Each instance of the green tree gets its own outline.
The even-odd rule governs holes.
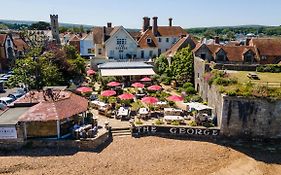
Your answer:
[[[39,88],[40,89],[45,86],[60,85],[63,80],[61,73],[59,72],[57,67],[46,59],[45,57],[41,56],[35,61],[33,58],[29,57],[24,59],[17,60],[15,68],[13,69],[14,73],[14,80],[16,84],[21,83],[25,84],[26,85],[31,89],[35,88]]]
[[[9,29],[7,25],[0,23],[0,29],[5,30]]]
[[[169,64],[167,59],[164,55],[160,55],[160,56],[156,58],[155,63],[155,65],[157,73],[158,74],[160,75],[165,74],[169,75],[170,73]]]
[[[234,40],[235,38],[235,33],[231,31],[227,32],[226,36],[228,40]]]
[[[193,64],[194,58],[192,52],[189,47],[186,47],[177,52],[173,58],[172,57],[172,62],[170,67],[172,75],[176,80],[178,84],[182,85],[187,82],[193,82],[194,77],[194,62]]]
[[[68,28],[64,26],[60,26],[59,29],[59,33],[63,33],[68,31]]]
[[[63,48],[65,52],[68,59],[75,59],[79,56],[78,55],[77,51],[75,47],[71,45],[65,45],[67,46],[63,46],[65,47]]]
[[[203,33],[203,36],[208,39],[213,38],[215,38],[213,37],[217,35],[214,30],[210,29],[209,29],[207,30]]]
[[[42,21],[37,22],[32,24],[31,25],[29,28],[35,30],[46,30],[50,28],[50,24],[46,22]]]

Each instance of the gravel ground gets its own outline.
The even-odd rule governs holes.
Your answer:
[[[115,137],[113,142],[100,152],[77,152],[69,150],[51,150],[47,149],[33,150],[23,150],[19,152],[2,153],[0,157],[0,174],[40,174],[44,175],[59,174],[114,174],[172,174],[182,175],[187,174],[192,175],[203,174],[223,175],[248,174],[252,175],[271,174],[279,174],[281,171],[281,154],[269,154],[259,153],[255,154],[253,150],[245,153],[237,151],[228,147],[221,146],[213,143],[182,140],[177,140],[154,137],[133,138],[131,137]]]

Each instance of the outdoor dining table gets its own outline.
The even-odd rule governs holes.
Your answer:
[[[164,120],[171,121],[182,121],[185,119],[181,116],[164,116]]]
[[[141,115],[145,115],[149,113],[147,109],[145,108],[140,108],[139,111],[140,116]]]
[[[129,112],[129,110],[125,108],[121,107],[118,111],[117,115],[120,116],[127,116]]]
[[[103,107],[107,106],[107,104],[103,102],[101,102],[97,100],[93,101],[91,101],[91,104],[93,104],[95,108]]]

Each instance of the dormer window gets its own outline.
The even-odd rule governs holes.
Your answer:
[[[152,43],[152,39],[151,38],[147,38],[147,43],[150,44]]]

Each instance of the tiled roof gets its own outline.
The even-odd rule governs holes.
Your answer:
[[[15,38],[13,41],[14,45],[16,46],[16,50],[21,51],[23,51],[27,49],[28,47],[27,43],[20,38]]]
[[[78,35],[74,35],[68,40],[71,41],[80,41],[80,37]]]
[[[244,54],[250,50],[251,51],[255,54],[255,58],[256,56],[255,48],[251,46],[226,46],[214,44],[210,44],[212,45],[206,45],[207,47],[210,51],[214,58],[215,58],[217,52],[222,49],[226,54],[228,61],[233,62],[243,62],[243,58]],[[205,44],[197,44],[196,48],[192,51],[195,52]]]
[[[18,119],[21,121],[44,121],[57,120],[61,120],[83,112],[87,110],[88,108],[88,100],[84,98],[70,92],[64,91],[63,92],[62,98],[59,99],[55,101],[51,100],[47,101],[41,99],[44,99],[43,94],[43,92],[39,92],[36,96],[39,103],[33,106],[25,113]],[[21,98],[21,100],[14,102],[16,103],[20,103],[25,98]]]
[[[138,44],[140,48],[147,48],[154,47],[158,47],[158,42],[156,38],[153,34],[151,29],[149,29],[145,31],[142,35],[138,41]],[[147,40],[149,38],[151,39],[151,43],[148,43]]]
[[[250,45],[256,47],[260,56],[281,56],[281,39],[275,38],[256,38],[258,39],[253,39],[250,41]]]
[[[103,27],[94,27],[93,30],[93,39],[95,44],[102,44],[103,42],[103,36],[104,38],[103,31]],[[107,28],[106,26],[106,32],[105,41],[109,38],[110,34],[114,28]]]
[[[0,46],[3,46],[7,36],[7,34],[0,34]]]
[[[186,35],[188,34],[182,27],[178,26],[158,26],[158,33],[159,35],[164,37],[167,36],[179,36],[179,37],[183,35],[187,36]]]
[[[197,41],[190,35],[187,36],[182,38],[175,43],[168,51],[164,53],[167,56],[174,56],[177,51],[188,46],[189,44],[191,47],[191,49],[194,49],[195,45],[196,47]]]
[[[135,40],[139,40],[139,39],[141,36],[141,32],[139,31],[130,31],[129,33]]]

